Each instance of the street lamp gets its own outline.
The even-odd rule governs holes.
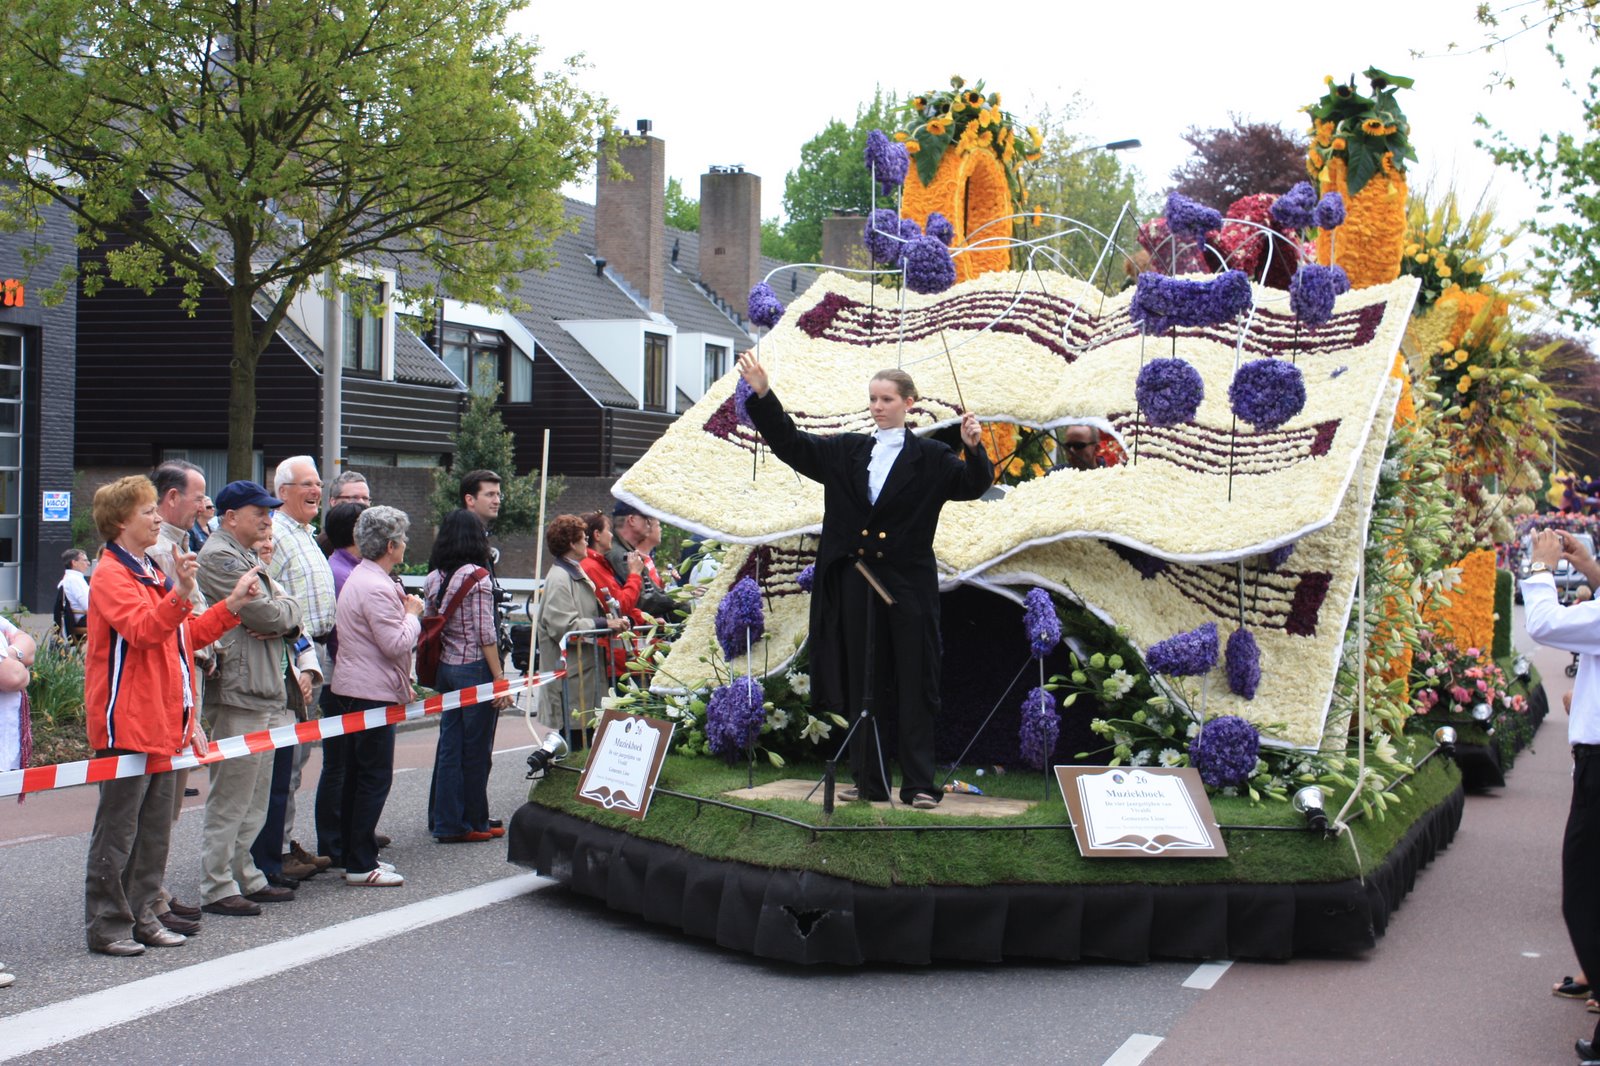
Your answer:
[[[1082,148],[1069,153],[1068,158],[1084,153],[1103,150],[1113,152],[1138,148],[1142,146],[1142,142],[1138,138],[1115,141]]]

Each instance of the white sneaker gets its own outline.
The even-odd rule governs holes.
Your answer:
[[[8,987],[15,981],[15,975],[8,972],[0,972],[0,988]]]
[[[366,873],[345,873],[345,881],[347,885],[369,887],[398,887],[404,885],[404,877],[391,870],[375,869]]]
[[[396,869],[394,865],[383,860],[377,860],[377,867],[383,871],[393,873]]]

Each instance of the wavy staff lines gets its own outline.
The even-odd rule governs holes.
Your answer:
[[[1336,418],[1298,429],[1263,431],[1241,429],[1234,433],[1191,422],[1159,428],[1136,418],[1135,412],[1116,412],[1107,416],[1131,453],[1136,434],[1138,459],[1164,461],[1194,473],[1227,477],[1231,447],[1233,474],[1261,475],[1278,472],[1328,453],[1341,422]]]

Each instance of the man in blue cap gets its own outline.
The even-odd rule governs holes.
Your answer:
[[[222,739],[291,723],[290,700],[301,700],[300,686],[288,684],[290,668],[289,647],[302,625],[302,606],[268,577],[255,550],[272,530],[272,514],[283,502],[252,481],[234,481],[215,494],[220,527],[204,544],[199,556],[198,582],[209,601],[218,602],[246,571],[259,571],[261,591],[239,609],[241,623],[216,643],[218,674],[206,687],[204,710],[211,736]],[[258,915],[261,903],[293,900],[292,889],[271,886],[249,852],[266,818],[273,764],[271,752],[225,760],[211,765],[202,846],[202,909],[210,913],[237,916]]]

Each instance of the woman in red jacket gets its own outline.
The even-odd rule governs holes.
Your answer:
[[[193,653],[239,623],[238,608],[259,590],[255,571],[243,575],[225,601],[194,617],[196,555],[174,549],[174,575],[165,575],[147,555],[163,528],[153,484],[141,475],[108,484],[94,494],[94,522],[107,541],[88,614],[85,703],[89,741],[96,755],[176,755],[188,743],[200,755],[207,744],[198,726],[193,683]],[[141,955],[145,945],[178,946],[187,939],[161,925],[153,910],[164,876],[172,825],[174,774],[162,773],[102,781],[88,855],[86,881],[86,933],[89,950],[115,956]]]
[[[610,613],[624,617],[633,625],[648,626],[656,620],[638,608],[642,587],[642,574],[645,564],[644,558],[636,553],[628,553],[629,576],[625,584],[619,582],[607,556],[613,545],[613,537],[609,517],[599,510],[582,515],[586,533],[587,553],[579,565],[594,584],[599,604]],[[628,639],[625,635],[613,642],[614,677],[621,677],[625,672],[629,656],[627,644]]]

